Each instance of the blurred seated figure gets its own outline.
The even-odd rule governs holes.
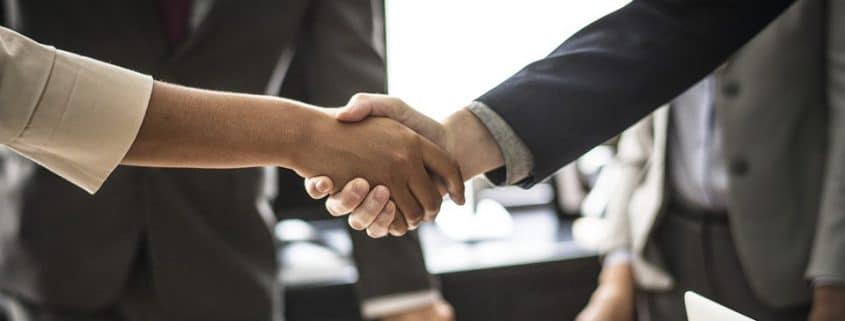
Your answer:
[[[682,292],[690,289],[758,320],[843,320],[845,310],[845,174],[845,7],[834,0],[801,0],[723,66],[623,134],[612,170],[619,177],[606,211],[605,265],[592,300],[578,317],[579,321],[615,320],[670,321],[685,320]]]

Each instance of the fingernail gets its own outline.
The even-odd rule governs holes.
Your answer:
[[[329,186],[328,182],[324,179],[319,179],[317,182],[315,188],[316,186],[317,191],[321,193],[325,193],[329,192]]]
[[[355,195],[360,197],[366,193],[366,188],[365,183],[360,180],[356,180],[353,185],[353,186],[352,190]]]
[[[374,193],[374,199],[380,203],[386,201],[388,197],[388,191],[386,187],[382,186],[377,186],[375,190],[373,191]]]

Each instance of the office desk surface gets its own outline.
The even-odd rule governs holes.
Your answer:
[[[444,297],[455,307],[458,320],[502,321],[507,320],[572,320],[587,301],[595,285],[600,266],[595,254],[579,247],[572,240],[570,222],[558,220],[554,212],[547,207],[514,211],[513,233],[507,238],[476,242],[459,242],[448,239],[435,225],[422,226],[420,233],[429,271],[440,278]],[[298,258],[285,252],[290,248],[282,250],[282,257],[286,258],[280,273],[285,285],[286,314],[289,321],[319,320],[323,321],[360,320],[358,306],[353,287],[356,277],[354,265],[347,259],[334,260],[333,265],[317,266],[298,263]],[[323,235],[321,242],[344,258],[352,248],[343,221],[316,222]]]

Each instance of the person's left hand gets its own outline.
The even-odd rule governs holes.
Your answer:
[[[432,304],[415,310],[388,317],[382,319],[382,321],[454,321],[455,319],[453,309],[451,305],[443,300],[440,300]]]
[[[815,287],[812,308],[809,318],[809,321],[841,321],[845,320],[845,286],[841,285],[832,285],[828,286],[819,286]]]

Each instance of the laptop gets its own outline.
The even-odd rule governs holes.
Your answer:
[[[725,321],[754,321],[754,320],[732,310],[691,291],[687,291],[684,295],[688,321],[712,321],[716,320]]]

